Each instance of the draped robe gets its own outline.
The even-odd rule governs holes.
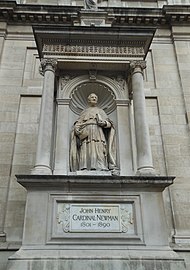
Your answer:
[[[71,134],[70,159],[70,167],[71,171],[84,170],[97,170],[101,171],[112,170],[116,168],[116,142],[115,129],[112,123],[108,118],[105,112],[101,109],[97,107],[90,107],[83,111],[74,125]],[[98,119],[105,122],[105,126],[101,127],[98,123]]]

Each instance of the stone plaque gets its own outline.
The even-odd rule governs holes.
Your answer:
[[[57,227],[56,231],[61,234],[61,232],[68,233],[82,233],[84,232],[89,233],[93,232],[102,233],[114,233],[135,234],[135,230],[134,215],[135,215],[134,211],[133,202],[126,203],[122,204],[110,204],[90,203],[86,204],[82,203],[78,203],[73,204],[58,202],[57,207]]]
[[[105,205],[91,204],[87,205],[77,204],[71,204],[70,207],[70,231],[73,232],[121,232],[120,211],[120,206],[118,205]]]

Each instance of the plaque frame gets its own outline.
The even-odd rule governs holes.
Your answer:
[[[84,244],[95,245],[93,244],[104,245],[108,244],[115,245],[145,245],[144,241],[143,234],[141,203],[141,195],[118,195],[114,196],[108,195],[80,195],[82,196],[76,195],[69,196],[68,193],[49,193],[48,221],[47,228],[47,235],[46,244],[50,245],[61,244],[73,245],[74,244]],[[134,229],[134,233],[130,233],[122,232],[121,233],[115,232],[105,232],[107,233],[99,232],[62,232],[58,231],[57,227],[58,213],[58,204],[73,204],[90,205],[94,204],[99,205],[122,205],[131,204],[133,209]]]

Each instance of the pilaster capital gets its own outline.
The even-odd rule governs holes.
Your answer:
[[[137,61],[133,60],[135,61],[131,61],[130,63],[130,67],[132,75],[135,73],[142,73],[143,75],[143,69],[147,68],[146,67],[146,61],[141,60]]]
[[[55,59],[42,59],[41,62],[39,69],[40,74],[43,75],[44,75],[44,74],[47,70],[51,70],[49,71],[55,72],[57,67],[57,60]]]

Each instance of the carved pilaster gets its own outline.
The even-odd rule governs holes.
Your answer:
[[[90,44],[83,44],[85,45],[79,44],[75,45],[75,44],[72,45],[72,40],[69,40],[66,42],[71,43],[70,45],[62,44],[44,44],[43,47],[43,51],[45,55],[49,55],[49,54],[53,55],[76,56],[80,57],[83,56],[90,57],[94,56],[99,57],[107,57],[105,58],[114,57],[119,57],[123,59],[131,57],[144,57],[145,52],[144,51],[143,44],[141,44],[137,47],[135,47],[135,44],[128,44],[124,42],[119,41],[117,45],[113,42],[105,43],[103,41],[99,41],[99,45],[96,45],[92,44],[92,39],[88,39],[84,42]],[[62,43],[61,39],[59,42]]]

